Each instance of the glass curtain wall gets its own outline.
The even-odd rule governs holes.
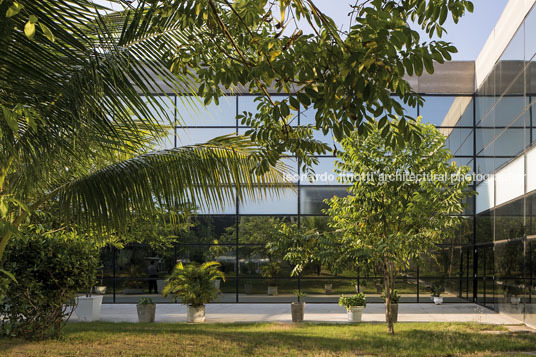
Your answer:
[[[294,189],[288,189],[276,199],[257,201],[236,202],[219,211],[198,210],[193,228],[187,232],[166,232],[178,235],[178,242],[173,248],[157,250],[141,245],[132,245],[120,250],[108,249],[103,251],[104,266],[101,283],[109,287],[104,302],[134,303],[142,296],[149,295],[149,280],[147,269],[153,260],[157,264],[159,275],[157,280],[158,294],[152,290],[150,296],[157,302],[172,301],[159,296],[166,279],[177,262],[189,263],[215,260],[220,262],[228,280],[219,284],[223,292],[219,302],[289,302],[294,300],[293,292],[299,289],[306,294],[305,300],[311,302],[336,302],[341,293],[349,294],[359,291],[365,292],[371,302],[381,302],[382,280],[380,274],[373,272],[348,271],[333,273],[326,266],[310,265],[299,278],[290,278],[291,267],[280,259],[269,255],[265,246],[270,239],[270,230],[274,223],[282,221],[321,231],[327,229],[327,217],[322,215],[323,199],[346,194],[346,187],[338,183],[333,171],[335,159],[333,155],[318,157],[319,162],[314,169],[317,175],[312,182],[306,177],[297,178]],[[472,251],[469,246],[473,239],[474,206],[469,202],[464,222],[457,233],[439,246],[434,256],[421,266],[413,266],[401,275],[396,284],[402,296],[402,302],[431,302],[429,288],[435,281],[441,281],[447,289],[445,301],[464,301],[472,295]],[[236,120],[236,114],[245,111],[256,112],[256,105],[251,95],[223,97],[219,105],[201,106],[193,97],[172,97],[175,106],[162,104],[176,123],[166,142],[156,148],[161,149],[204,142],[217,136],[236,133],[243,134],[249,129]],[[453,111],[453,105],[459,101],[472,102],[470,98],[451,96],[427,95],[425,106],[407,109],[409,115],[423,117],[423,121],[436,125],[448,136],[447,145],[460,165],[473,165],[473,105],[467,106],[457,126],[441,126],[447,114],[452,116],[460,112],[459,106]],[[292,125],[314,124],[314,109],[296,112]],[[287,157],[284,161],[299,174],[299,164],[295,158]],[[333,138],[317,132],[316,137],[333,144]],[[277,295],[269,295],[269,286],[277,286]],[[267,271],[271,263],[277,263],[272,271]],[[162,103],[167,103],[169,99],[162,97]]]
[[[532,35],[536,29],[536,9],[531,10],[485,81],[477,91],[475,98],[475,171],[489,176],[487,180],[477,184],[476,190],[479,194],[476,199],[475,234],[475,253],[474,260],[476,299],[479,303],[531,324],[536,325],[536,309],[534,303],[535,286],[534,282],[536,237],[533,226],[534,190],[536,186],[536,152],[533,145],[535,140],[533,118],[534,104],[536,97],[536,43]]]

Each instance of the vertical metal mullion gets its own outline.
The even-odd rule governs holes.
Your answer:
[[[115,305],[116,301],[116,250],[115,246],[112,246],[112,254],[113,272],[113,302]]]
[[[235,240],[235,262],[236,266],[235,271],[235,300],[237,304],[239,301],[239,242],[239,203],[238,194],[239,193],[235,192],[235,225],[236,229]],[[239,101],[239,97],[237,94],[235,102],[236,103],[235,108],[236,109],[235,114],[235,127],[236,135],[238,135],[238,125],[239,127],[238,120]]]
[[[473,302],[477,302],[478,280],[477,282],[478,274],[478,259],[476,245],[477,226],[476,221],[476,195],[473,195],[472,199],[473,203],[473,242],[472,246],[473,262],[473,296],[472,298]],[[476,93],[473,96],[473,171],[475,174],[477,169],[476,160],[476,109]],[[476,190],[476,184],[473,181],[473,186]]]
[[[417,303],[421,302],[420,301],[420,272],[419,265],[417,265]]]

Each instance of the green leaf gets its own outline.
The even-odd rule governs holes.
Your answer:
[[[12,6],[8,9],[6,13],[6,17],[12,17],[18,14],[24,7],[24,5],[14,2]]]
[[[4,107],[2,107],[3,115],[8,125],[13,132],[17,132],[18,130],[18,121],[15,115],[8,109]]]
[[[34,15],[30,15],[29,18],[29,23],[30,21],[33,25],[34,24],[38,22],[38,17]]]
[[[5,270],[1,269],[0,268],[0,273],[1,273],[5,275],[13,281],[13,282],[18,283],[14,275],[11,273]]]
[[[25,26],[24,29],[24,31],[26,35],[29,39],[33,39],[33,38],[35,34],[35,24],[30,21],[28,21]]]
[[[55,42],[55,37],[54,35],[48,27],[44,24],[40,22],[39,25],[44,35],[49,41],[54,42]]]

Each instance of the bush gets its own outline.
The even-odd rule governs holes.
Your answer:
[[[195,307],[199,307],[214,300],[221,291],[214,285],[213,281],[219,279],[225,280],[225,275],[217,268],[221,265],[217,262],[208,262],[201,265],[194,263],[189,264],[184,267],[181,263],[177,264],[172,274],[167,281],[167,284],[163,291],[164,296],[172,295],[175,301],[180,299],[183,304],[189,305]]]
[[[344,306],[349,311],[352,307],[361,306],[365,307],[366,305],[366,296],[364,293],[360,293],[355,295],[349,296],[341,295],[339,299],[339,304],[340,306]]]
[[[13,274],[17,278],[17,283],[12,282],[7,286],[6,293],[0,307],[0,314],[4,317],[0,324],[2,333],[11,336],[18,336],[26,338],[41,339],[53,336],[59,336],[61,329],[71,312],[67,305],[72,305],[73,299],[79,291],[89,292],[94,284],[99,264],[99,251],[97,245],[90,240],[73,232],[65,231],[47,232],[40,226],[24,228],[17,238],[12,240],[7,248],[3,268]]]

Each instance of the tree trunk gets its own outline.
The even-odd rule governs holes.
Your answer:
[[[394,291],[394,277],[392,264],[388,263],[384,263],[384,272],[385,294],[385,299],[386,319],[388,327],[388,332],[393,335],[395,334],[394,328],[394,324],[392,310],[392,298]]]

